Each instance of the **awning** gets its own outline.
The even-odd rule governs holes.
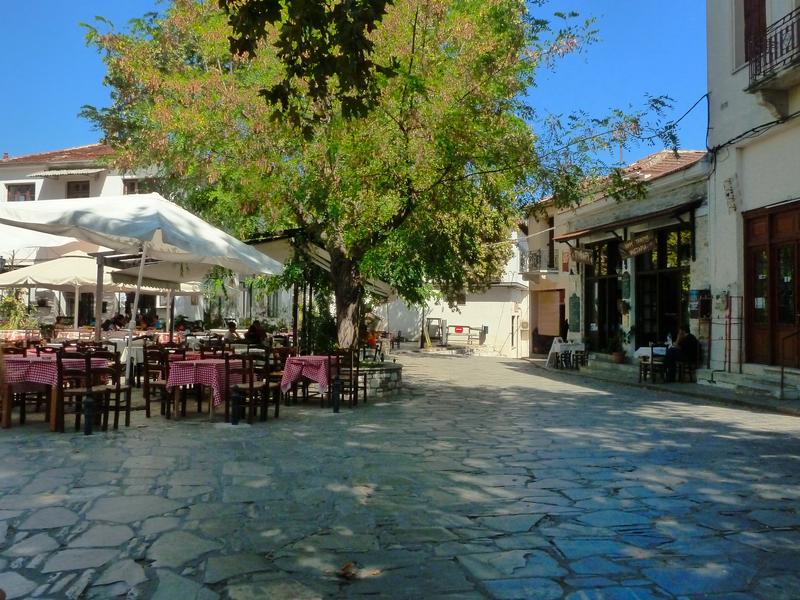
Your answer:
[[[566,242],[597,233],[610,232],[620,228],[636,224],[655,219],[666,217],[676,217],[682,214],[695,209],[703,203],[704,199],[699,199],[656,211],[602,224],[556,236],[552,239],[556,242]]]
[[[30,178],[51,177],[82,175],[96,175],[109,169],[104,168],[85,168],[81,169],[56,169],[37,172],[26,175]]]

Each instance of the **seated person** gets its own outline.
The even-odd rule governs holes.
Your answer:
[[[667,382],[675,382],[676,368],[678,362],[685,362],[692,365],[696,365],[699,357],[699,343],[696,337],[690,333],[688,325],[682,325],[679,328],[676,340],[672,347],[668,348],[664,360]]]
[[[236,330],[236,323],[230,320],[227,324],[228,331],[226,333],[223,337],[224,340],[230,342],[241,339],[241,337]]]
[[[108,331],[112,330],[113,326],[113,321],[110,319],[105,319],[101,324],[101,329],[104,331]]]
[[[255,320],[248,329],[244,337],[245,341],[252,344],[262,344],[266,338],[266,330],[261,325],[260,320]]]

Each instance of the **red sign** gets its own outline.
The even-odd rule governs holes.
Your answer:
[[[459,334],[463,333],[464,329],[464,327],[462,326],[455,326],[454,330],[455,332],[455,333]]]

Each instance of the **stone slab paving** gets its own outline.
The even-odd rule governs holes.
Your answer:
[[[136,412],[132,428],[90,436],[49,433],[35,416],[28,425],[0,431],[0,584],[10,598],[87,598],[249,600],[258,598],[311,600],[337,598],[647,600],[800,598],[800,419],[685,401],[670,395],[607,384],[554,380],[523,361],[406,354],[397,358],[404,366],[405,393],[337,414],[311,406],[287,406],[277,421],[234,427],[199,416],[174,422]]]

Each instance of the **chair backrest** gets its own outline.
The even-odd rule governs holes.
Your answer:
[[[143,358],[145,385],[153,379],[160,378],[167,379],[169,365],[166,353],[161,349],[150,346],[146,346],[143,352]]]
[[[247,384],[250,390],[253,390],[255,380],[254,373],[254,357],[246,355],[237,356],[225,355],[225,375],[226,389],[228,389],[233,382],[234,376],[241,376],[241,383]]]
[[[56,353],[58,385],[59,388],[70,387],[87,387],[90,378],[91,364],[89,355],[76,352],[67,353]],[[79,367],[73,365],[72,361],[83,360],[83,365]],[[64,363],[65,359],[71,361],[69,367]]]
[[[279,371],[284,370],[287,359],[291,356],[297,356],[297,347],[273,347],[272,354],[274,361],[274,366],[275,370]]]

